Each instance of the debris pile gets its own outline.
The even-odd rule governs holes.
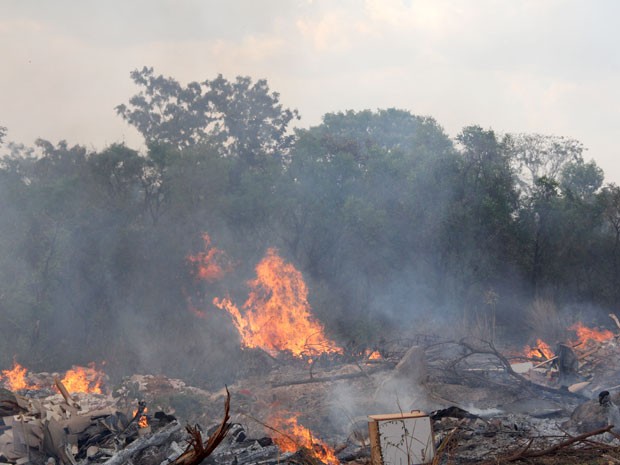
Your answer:
[[[206,457],[215,465],[273,465],[285,463],[309,465],[366,464],[371,463],[371,440],[367,426],[370,418],[419,410],[427,412],[432,425],[433,464],[500,463],[582,463],[595,457],[605,457],[605,463],[620,463],[620,388],[619,384],[620,352],[616,335],[600,340],[590,339],[579,344],[567,340],[546,352],[539,343],[530,353],[514,354],[514,350],[498,349],[494,343],[478,339],[443,341],[428,336],[390,342],[376,348],[359,350],[346,349],[343,354],[314,358],[312,364],[301,358],[270,357],[274,365],[269,372],[245,378],[215,393],[160,375],[134,375],[112,389],[106,386],[101,392],[69,392],[59,374],[24,374],[25,388],[0,390],[0,463],[44,465],[54,459],[59,464],[199,465]],[[91,373],[90,384],[97,378]],[[234,410],[230,412],[231,394]]]

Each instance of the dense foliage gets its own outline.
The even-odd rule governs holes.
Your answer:
[[[33,369],[58,370],[70,364],[106,360],[114,373],[160,370],[197,381],[227,381],[236,374],[234,360],[241,357],[238,339],[227,317],[209,303],[214,296],[248,294],[244,284],[269,246],[302,271],[310,291],[310,303],[329,334],[343,345],[371,344],[391,331],[416,324],[451,321],[462,327],[492,321],[494,331],[523,322],[527,307],[539,298],[561,307],[598,308],[601,316],[620,304],[620,187],[604,184],[603,173],[594,162],[583,160],[583,146],[574,140],[536,134],[500,135],[477,126],[467,127],[452,141],[435,120],[395,109],[326,114],[318,127],[292,130],[297,112],[284,108],[265,82],[238,77],[233,83],[223,78],[183,86],[146,68],[131,74],[140,91],[116,112],[143,134],[148,148],[142,153],[119,143],[98,152],[65,143],[38,142],[33,149],[6,143],[6,129],[0,126],[0,143],[5,142],[0,169],[0,319],[3,330],[0,365],[7,367],[14,356]],[[186,257],[201,250],[205,231],[234,265],[235,271],[218,282],[197,282]],[[190,309],[200,306],[202,319]]]

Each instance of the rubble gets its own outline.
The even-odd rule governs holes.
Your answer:
[[[620,462],[620,441],[610,421],[620,401],[618,378],[620,352],[616,338],[570,348],[574,356],[566,363],[554,363],[553,356],[523,357],[481,340],[440,341],[434,340],[410,341],[382,350],[379,358],[336,356],[308,364],[305,360],[288,359],[275,363],[270,372],[242,379],[213,393],[161,375],[134,375],[103,394],[63,392],[63,384],[55,374],[36,375],[38,387],[16,392],[0,389],[0,410],[3,420],[0,429],[0,462],[44,465],[51,457],[59,464],[198,465],[208,454],[210,463],[217,465],[253,465],[341,463],[368,464],[371,459],[368,416],[403,413],[413,409],[427,411],[432,423],[435,455],[432,464],[503,463],[583,463],[584,458],[606,460],[590,462],[598,464]],[[272,417],[279,413],[289,419],[294,416],[310,433],[309,442],[302,443]],[[293,450],[283,449],[281,436],[293,437]],[[576,382],[569,385],[560,372],[565,365]],[[330,448],[335,459],[320,458],[319,450]]]

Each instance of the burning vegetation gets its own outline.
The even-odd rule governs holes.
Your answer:
[[[256,278],[247,283],[251,291],[241,310],[230,298],[213,298],[213,305],[229,313],[238,332],[243,346],[249,348],[259,348],[274,356],[286,351],[296,357],[304,357],[309,358],[326,354],[342,353],[343,349],[327,337],[323,326],[312,314],[308,299],[308,290],[301,273],[291,264],[284,261],[274,248],[270,248],[255,269]],[[195,273],[196,278],[211,281],[219,279],[223,276],[224,269],[220,263],[228,261],[225,254],[212,246],[208,234],[203,234],[206,251],[188,257],[190,264],[200,264]]]

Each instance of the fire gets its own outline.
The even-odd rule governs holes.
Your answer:
[[[139,429],[140,428],[147,428],[149,427],[148,420],[147,416],[145,415],[148,411],[147,407],[146,406],[142,412],[143,414],[139,417],[138,422]],[[134,409],[132,413],[132,417],[136,416],[138,412],[138,409]]]
[[[316,457],[323,462],[334,465],[339,463],[334,450],[328,446],[322,441],[314,437],[312,433],[309,429],[298,423],[297,418],[299,414],[286,413],[271,417],[268,423],[277,431],[281,434],[273,438],[274,443],[284,452],[294,452],[303,447],[313,452]]]
[[[219,280],[228,272],[233,268],[224,251],[211,246],[211,237],[206,233],[202,236],[204,243],[204,247],[205,251],[192,256],[187,257],[188,261],[195,266],[195,274],[197,278],[209,282],[213,282]]]
[[[376,350],[371,352],[368,354],[368,359],[371,360],[381,360],[382,358],[381,353],[380,355],[379,351]]]
[[[548,344],[541,339],[537,339],[535,347],[525,346],[525,352],[526,356],[532,358],[540,358],[542,353],[545,358],[549,359],[554,357],[555,355]]]
[[[66,372],[65,377],[61,380],[68,392],[73,393],[81,392],[82,393],[90,393],[101,394],[102,392],[101,386],[105,375],[100,371],[96,370],[94,364],[90,364],[89,367],[85,367],[75,366]]]
[[[14,361],[12,370],[3,370],[2,374],[5,379],[4,384],[6,388],[12,391],[16,391],[22,389],[27,389],[37,387],[30,384],[26,379],[27,368],[25,368],[15,361]]]
[[[303,355],[312,356],[324,353],[342,353],[342,349],[324,335],[324,327],[313,318],[307,299],[307,288],[300,272],[277,255],[276,249],[269,249],[265,257],[256,267],[257,278],[248,283],[252,289],[247,300],[243,306],[243,315],[230,299],[214,299],[213,303],[219,308],[226,310],[233,317],[233,322],[241,336],[243,345],[250,348],[258,347],[274,355],[281,351],[289,351],[294,355],[299,357]]]
[[[569,342],[573,347],[586,346],[590,341],[599,342],[604,342],[612,339],[614,336],[613,332],[606,330],[600,330],[589,328],[579,321],[567,329],[576,332],[577,339]],[[525,355],[530,358],[540,358],[541,353],[548,359],[553,358],[555,355],[548,344],[538,338],[535,347],[525,346]]]
[[[575,331],[578,339],[575,343],[584,344],[588,343],[589,341],[602,342],[612,339],[614,335],[610,330],[604,330],[600,331],[595,329],[584,326],[581,322],[577,322],[568,329],[574,331]]]

